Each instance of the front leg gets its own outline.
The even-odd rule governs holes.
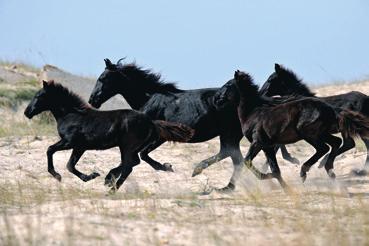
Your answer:
[[[287,191],[289,190],[288,186],[283,179],[281,175],[280,168],[279,168],[275,154],[276,154],[275,148],[271,147],[270,148],[266,148],[265,147],[264,152],[268,159],[272,173],[273,177],[276,178],[284,190]]]
[[[283,159],[284,159],[294,164],[300,164],[299,160],[291,156],[289,152],[288,153],[287,149],[285,145],[279,145]],[[278,147],[277,148],[278,150]]]
[[[70,147],[68,143],[65,140],[61,139],[56,143],[48,147],[47,152],[48,171],[51,175],[59,181],[61,181],[61,175],[57,172],[55,170],[53,163],[53,154],[58,151],[70,149]]]
[[[82,155],[85,151],[86,150],[78,149],[73,149],[72,153],[69,160],[67,164],[67,168],[70,172],[74,174],[78,177],[85,182],[86,182],[93,179],[101,175],[99,173],[93,172],[92,174],[88,175],[82,173],[75,168],[75,166]]]
[[[252,143],[251,144],[249,150],[245,158],[245,162],[244,160],[246,166],[259,180],[270,179],[274,177],[272,173],[268,173],[266,174],[261,172],[256,168],[253,166],[252,161],[255,157],[261,150],[261,146],[258,144],[254,142]]]
[[[221,149],[219,153],[202,161],[194,166],[192,177],[196,176],[202,173],[202,171],[211,165],[224,159],[231,156]]]
[[[194,165],[194,170],[192,176],[193,177],[199,175],[203,170],[207,168],[211,165],[220,161],[230,156],[232,157],[232,159],[235,169],[237,169],[236,172],[238,172],[240,168],[239,169],[240,164],[242,161],[242,155],[240,151],[239,143],[242,136],[235,136],[231,135],[221,134],[219,138],[220,140],[220,149],[219,153],[204,160],[199,163]],[[241,162],[237,161],[241,160]]]

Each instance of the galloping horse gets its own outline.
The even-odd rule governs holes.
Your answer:
[[[341,139],[330,133],[340,131],[344,137],[352,137],[359,135],[366,138],[369,136],[368,131],[369,122],[362,116],[350,111],[344,110],[337,112],[330,106],[317,98],[287,99],[283,102],[274,102],[270,99],[267,100],[261,96],[258,90],[258,86],[254,84],[251,76],[244,72],[236,71],[233,79],[225,84],[215,97],[216,105],[221,108],[225,105],[233,105],[237,107],[239,117],[244,136],[249,140],[251,144],[248,152],[245,158],[245,164],[260,179],[265,179],[276,178],[283,187],[287,187],[281,176],[275,155],[274,146],[278,144],[288,144],[296,142],[303,139],[316,149],[316,153],[302,165],[300,175],[303,181],[305,181],[307,173],[313,164],[329,151],[328,145],[332,147],[325,166],[328,174],[331,178],[335,177],[333,170],[333,163],[338,149],[341,144]],[[268,157],[272,173],[267,174],[263,174],[253,167],[252,160],[262,149]]]
[[[82,173],[75,168],[78,161],[86,150],[102,150],[118,146],[121,153],[121,161],[120,165],[109,172],[105,179],[105,184],[111,186],[113,191],[118,189],[132,171],[132,168],[141,162],[137,154],[158,140],[187,142],[193,136],[193,129],[178,123],[171,123],[163,121],[152,121],[149,117],[142,113],[130,110],[99,111],[92,108],[78,96],[61,85],[50,81],[43,81],[43,87],[35,95],[25,110],[24,114],[30,119],[34,116],[44,111],[50,111],[56,120],[58,132],[61,139],[56,143],[50,146],[47,151],[48,169],[52,176],[61,182],[61,175],[55,171],[53,163],[53,154],[58,151],[64,150],[73,149],[71,156],[67,164],[68,170],[86,182],[100,176],[95,172],[88,175]]]
[[[193,137],[189,142],[192,143],[204,142],[218,136],[220,137],[220,150],[218,154],[202,161],[195,166],[192,176],[198,175],[207,167],[228,157],[231,157],[234,167],[233,175],[227,186],[221,189],[222,191],[233,190],[241,169],[242,158],[239,143],[243,135],[241,129],[236,109],[233,107],[225,107],[219,110],[215,107],[213,97],[220,88],[211,88],[191,90],[184,90],[178,89],[173,83],[165,83],[161,80],[160,75],[141,68],[134,64],[121,64],[120,60],[114,65],[109,59],[105,59],[105,70],[99,77],[89,99],[89,103],[98,109],[107,100],[117,94],[122,95],[133,109],[141,111],[145,113],[152,119],[163,120],[182,123],[194,129],[195,133]],[[141,158],[157,170],[167,170],[163,165],[150,157],[149,153],[159,147],[165,141],[159,140],[141,153]],[[296,162],[296,159],[292,158],[283,147],[282,152],[283,157],[292,162]]]
[[[278,95],[282,96],[295,95],[299,95],[307,97],[316,97],[314,93],[310,91],[308,87],[297,76],[294,72],[278,64],[275,64],[275,72],[271,74],[260,90],[261,95],[272,96]],[[318,97],[323,101],[335,107],[342,109],[347,109],[364,115],[369,117],[369,97],[361,92],[355,91],[350,91],[352,92],[326,97]],[[369,168],[369,139],[362,138],[367,150],[367,157],[363,170],[354,170],[354,174],[361,175],[367,175]],[[338,152],[338,155],[355,147],[355,143],[352,138],[348,137],[343,143]],[[321,162],[319,167],[323,167],[327,159],[327,155]]]

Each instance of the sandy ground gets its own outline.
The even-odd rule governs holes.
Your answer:
[[[353,177],[349,174],[352,168],[361,167],[364,162],[364,152],[355,150],[341,156],[335,163],[337,179],[334,183],[329,180],[324,170],[315,167],[309,172],[306,184],[302,184],[299,177],[299,166],[287,163],[278,156],[283,175],[286,181],[295,191],[286,195],[275,181],[258,181],[248,171],[244,171],[236,191],[230,194],[223,194],[216,192],[206,195],[199,194],[210,186],[221,187],[227,184],[232,171],[231,159],[227,159],[210,167],[197,177],[191,178],[193,164],[217,152],[218,148],[217,139],[204,143],[196,144],[180,144],[166,143],[151,155],[160,161],[173,163],[175,173],[157,172],[144,162],[137,166],[116,195],[108,195],[108,188],[103,185],[104,177],[110,169],[119,163],[119,149],[86,152],[77,167],[82,171],[88,173],[96,171],[103,175],[95,180],[85,183],[66,170],[65,166],[69,157],[70,151],[60,152],[54,155],[56,169],[61,173],[63,179],[60,184],[50,176],[46,169],[46,148],[58,138],[11,137],[0,140],[1,169],[0,194],[0,244],[45,245],[197,245],[243,245],[247,244],[262,245],[273,243],[278,245],[347,244],[363,245],[369,243],[369,177]],[[308,146],[300,142],[288,148],[297,157],[302,161],[306,160],[314,151]],[[265,158],[261,155],[255,159],[255,165],[261,165]],[[248,147],[243,142],[243,153]]]

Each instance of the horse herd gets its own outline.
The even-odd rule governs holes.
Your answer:
[[[105,183],[115,191],[121,186],[136,165],[140,164],[140,157],[156,170],[174,171],[169,163],[161,163],[151,158],[148,154],[167,141],[196,143],[206,141],[219,135],[220,147],[219,153],[196,164],[192,176],[200,174],[205,168],[228,157],[232,159],[234,170],[228,185],[218,190],[225,192],[233,190],[244,163],[258,179],[277,179],[283,188],[289,188],[282,178],[275,154],[280,148],[283,158],[293,163],[300,162],[288,153],[285,145],[304,140],[317,150],[302,166],[299,174],[304,182],[311,166],[324,156],[319,167],[324,167],[329,177],[334,178],[333,165],[336,156],[354,147],[354,137],[361,137],[369,150],[369,97],[359,92],[354,92],[322,98],[316,97],[293,72],[275,63],[275,71],[268,79],[260,90],[249,74],[237,70],[232,78],[220,88],[211,88],[191,90],[181,90],[172,83],[165,83],[159,75],[134,64],[122,64],[121,59],[114,65],[109,59],[105,59],[105,70],[99,77],[87,103],[78,96],[61,85],[52,81],[43,81],[43,88],[38,91],[25,110],[25,116],[30,118],[44,111],[50,111],[56,120],[60,140],[47,149],[48,172],[61,182],[61,175],[54,170],[53,155],[57,151],[73,149],[66,168],[85,182],[100,176],[95,172],[88,175],[80,172],[75,167],[82,154],[87,150],[101,150],[119,146],[121,154],[121,160],[118,166],[112,169],[105,178]],[[96,109],[116,94],[121,94],[126,100],[133,110],[100,111]],[[264,151],[267,161],[266,166],[270,167],[271,173],[263,173],[253,166],[252,160],[260,151]],[[240,140],[244,135],[251,144],[244,159],[240,150]],[[356,173],[364,176],[369,168],[369,151],[364,168]],[[334,135],[341,132],[341,138]]]

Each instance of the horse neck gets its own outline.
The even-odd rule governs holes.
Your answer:
[[[80,113],[85,109],[80,109],[72,107],[59,106],[55,106],[50,109],[51,112],[57,122],[64,118],[67,115],[71,113]]]
[[[124,91],[120,90],[119,93],[119,94],[123,96],[132,109],[138,110],[142,108],[149,99],[151,96],[144,92],[143,92],[138,89],[136,90],[128,91]]]
[[[254,109],[262,105],[264,101],[260,95],[258,94],[243,93],[241,94],[240,95],[240,100],[238,109],[239,113],[242,118],[245,118],[254,111]]]
[[[291,86],[289,88],[291,92],[291,93],[288,94],[295,94],[308,97],[315,97],[315,94],[312,92],[310,90],[302,81],[295,79],[297,80],[292,80]]]
[[[141,84],[141,81],[137,81],[135,77],[131,77],[130,81],[131,79],[132,86],[128,87],[123,87],[123,84],[119,83],[116,84],[120,85],[117,89],[117,94],[119,94],[123,96],[132,109],[138,110],[142,108],[150,98],[153,95],[145,91],[137,85]]]

